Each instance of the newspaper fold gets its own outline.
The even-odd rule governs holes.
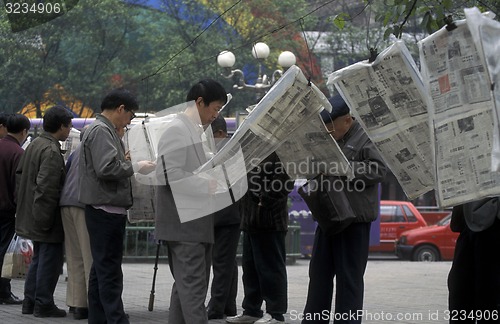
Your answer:
[[[351,113],[359,122],[375,145],[400,184],[409,199],[413,199],[429,191],[434,189],[434,176],[431,171],[433,161],[430,140],[426,102],[424,98],[425,90],[420,74],[408,50],[402,41],[397,41],[379,54],[374,62],[362,61],[332,73],[329,77],[328,84],[334,84],[341,95],[351,109]]]

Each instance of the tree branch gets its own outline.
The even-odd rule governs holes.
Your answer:
[[[396,34],[397,38],[401,39],[403,26],[405,25],[408,19],[415,8],[418,0],[414,0],[412,6],[408,12],[406,16],[403,21],[399,27],[398,35],[397,36]]]

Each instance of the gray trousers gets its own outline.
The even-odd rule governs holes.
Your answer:
[[[196,242],[187,242],[167,241],[168,250],[169,266],[174,279],[174,283],[172,288],[169,313],[169,323],[182,324],[190,324],[195,323],[199,324],[208,323],[207,312],[206,313],[205,303],[208,287],[212,254],[212,244]]]

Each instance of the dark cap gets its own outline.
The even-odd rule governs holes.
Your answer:
[[[226,133],[227,133],[227,124],[223,116],[222,115],[218,115],[218,117],[214,119],[211,125],[213,133],[217,132],[217,131],[221,130]]]
[[[332,122],[334,120],[338,117],[343,116],[349,113],[350,111],[349,107],[348,106],[342,97],[338,94],[328,99],[332,107],[332,109],[330,113],[325,109],[322,110],[320,114],[322,119],[325,124],[328,123]]]

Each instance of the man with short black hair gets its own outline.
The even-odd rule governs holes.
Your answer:
[[[4,125],[7,131],[7,135],[0,140],[0,269],[2,268],[4,257],[15,232],[15,218],[16,208],[15,185],[15,172],[24,151],[21,147],[22,143],[26,140],[30,126],[30,122],[28,118],[20,114],[11,115],[9,119],[0,120]],[[11,292],[10,278],[0,278],[0,304],[22,304],[21,300]]]
[[[117,130],[129,125],[139,107],[135,97],[128,91],[124,89],[116,89],[107,94],[101,104],[101,114],[96,115],[96,120],[89,126],[85,133],[81,143],[79,165],[80,185],[79,201],[85,205],[85,218],[90,240],[90,245],[93,262],[90,272],[88,290],[88,315],[89,323],[130,323],[124,311],[122,298],[123,284],[122,261],[127,209],[133,205],[130,177],[134,174],[134,169],[128,152],[126,152]],[[137,167],[138,172],[147,173],[155,169],[155,164],[149,161],[139,161]]]
[[[32,240],[34,245],[32,261],[26,276],[22,314],[32,314],[36,317],[66,317],[66,312],[55,305],[53,296],[60,272],[63,265],[63,247],[64,235],[59,205],[60,194],[65,178],[65,170],[64,161],[59,141],[66,141],[71,131],[73,114],[63,106],[54,106],[46,111],[43,117],[43,131],[41,135],[32,141],[22,157],[16,172],[17,207],[16,214],[16,233],[21,236]]]

